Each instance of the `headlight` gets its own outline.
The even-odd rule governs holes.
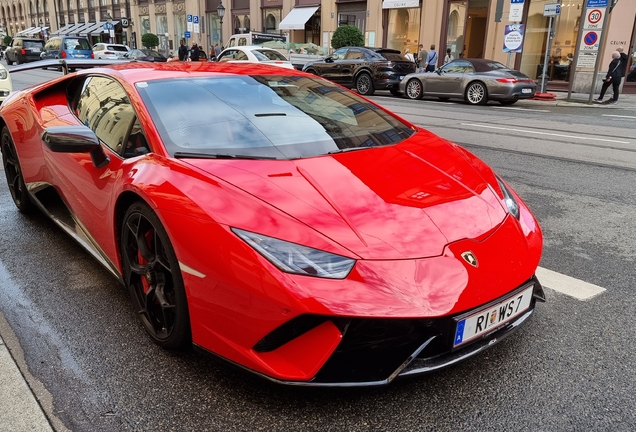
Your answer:
[[[504,201],[506,205],[508,210],[515,218],[519,219],[519,206],[512,194],[503,181],[497,176],[497,181],[504,196]]]
[[[8,77],[8,73],[6,69],[2,68],[0,68],[0,79],[6,79]]]
[[[355,263],[355,259],[352,259],[311,248],[235,228],[230,228],[237,235],[282,271],[290,273],[336,279],[343,279],[348,275]]]

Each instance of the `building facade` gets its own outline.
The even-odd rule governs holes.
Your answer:
[[[427,49],[434,44],[442,60],[448,48],[454,57],[477,57],[494,59],[520,70],[533,78],[541,77],[548,36],[548,18],[543,15],[544,6],[554,0],[279,0],[0,0],[0,28],[10,36],[29,29],[40,30],[41,36],[53,34],[83,34],[91,37],[92,41],[113,39],[134,46],[140,46],[142,34],[152,32],[160,38],[160,49],[168,51],[176,48],[183,38],[190,45],[194,40],[206,50],[233,34],[252,31],[287,34],[290,42],[314,45],[330,50],[330,41],[334,31],[341,25],[355,25],[363,32],[366,45],[416,52],[420,43]],[[610,62],[612,52],[619,45],[634,56],[636,0],[561,0],[561,13],[554,21],[547,77],[553,82],[570,80],[570,65],[577,53],[579,28],[583,19],[584,1],[607,2],[613,6],[604,45],[599,50],[603,67]],[[506,54],[503,49],[505,25],[510,24],[511,10],[515,6],[522,9],[517,23],[526,25],[522,53]],[[114,34],[102,29],[109,16],[114,25]],[[225,11],[222,20],[217,13],[221,4]],[[200,23],[188,23],[188,16],[196,17]],[[122,18],[127,18],[128,28],[121,25]]]

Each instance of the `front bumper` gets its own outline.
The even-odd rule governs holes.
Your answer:
[[[333,323],[342,332],[342,340],[325,363],[310,381],[292,381],[278,379],[256,372],[260,376],[276,383],[298,386],[341,387],[386,385],[397,379],[429,373],[467,359],[496,344],[512,333],[529,320],[534,311],[536,301],[546,301],[543,289],[537,278],[533,277],[514,291],[488,304],[474,309],[476,311],[497,304],[502,299],[532,287],[533,297],[529,308],[518,316],[463,346],[453,349],[453,342],[456,325],[456,315],[435,319],[423,318],[400,319],[362,318],[342,318],[307,316],[302,323],[277,332],[261,346],[255,346],[256,350],[275,350],[288,338],[296,337],[327,322]]]

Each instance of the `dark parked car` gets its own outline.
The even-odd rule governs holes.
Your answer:
[[[394,95],[399,94],[399,82],[407,75],[416,71],[416,64],[406,58],[397,50],[383,48],[363,47],[345,47],[337,50],[331,55],[322,60],[307,63],[302,70],[325,78],[349,88],[353,88],[363,95],[372,95],[375,90],[389,89]]]
[[[19,64],[27,62],[36,61],[40,60],[40,55],[44,46],[44,42],[42,39],[15,37],[11,42],[5,53],[8,65],[16,63]]]
[[[453,98],[463,99],[470,104],[477,105],[484,105],[490,100],[497,100],[503,105],[512,105],[520,99],[533,99],[536,89],[536,82],[523,73],[508,68],[504,65],[493,60],[481,59],[458,59],[445,64],[434,72],[424,73],[415,73],[404,78],[400,85],[400,91],[411,99],[420,99],[425,96],[437,97],[442,100]]]
[[[159,62],[166,62],[167,58],[163,55],[157,51],[153,50],[145,49],[133,49],[123,56],[123,57],[127,59],[140,61]]]

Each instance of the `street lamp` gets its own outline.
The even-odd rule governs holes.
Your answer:
[[[221,47],[223,47],[222,27],[223,22],[223,18],[225,14],[225,8],[222,4],[222,0],[220,0],[217,9],[217,13],[220,20],[220,37]]]
[[[106,16],[107,22],[107,27],[109,36],[108,41],[109,43],[112,42],[111,39],[111,34],[112,18],[109,12]]]

